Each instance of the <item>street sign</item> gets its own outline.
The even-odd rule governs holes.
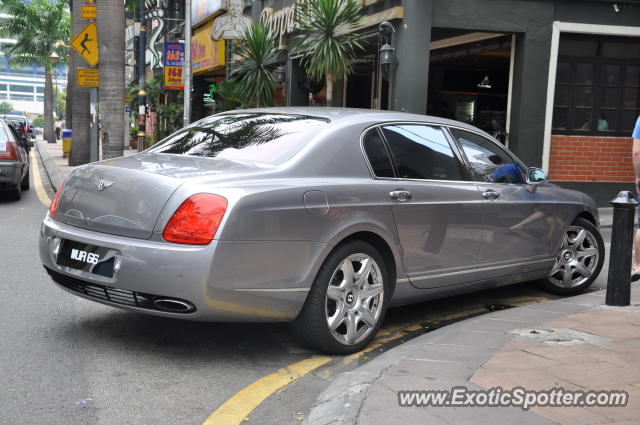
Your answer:
[[[165,90],[176,90],[180,91],[184,90],[183,78],[182,74],[184,61],[184,43],[164,43],[164,86]]]
[[[99,69],[95,69],[77,68],[77,85],[80,87],[99,87]]]
[[[96,19],[97,15],[97,6],[93,5],[83,5],[81,11],[81,15],[83,19]]]
[[[99,63],[98,41],[97,28],[95,22],[91,22],[85,26],[85,28],[76,35],[71,42],[71,45],[90,66],[94,67]]]

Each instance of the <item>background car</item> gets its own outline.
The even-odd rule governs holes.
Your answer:
[[[461,122],[403,113],[335,108],[269,108],[221,113],[192,124],[137,155],[77,167],[57,193],[42,227],[39,254],[53,280],[73,294],[112,306],[160,316],[207,321],[288,321],[304,343],[330,353],[352,353],[361,349],[374,337],[388,307],[540,278],[547,289],[566,294],[583,290],[598,276],[604,257],[604,244],[598,230],[598,212],[588,195],[550,185],[542,169],[528,168],[486,133]]]
[[[20,136],[14,128],[4,120],[0,120],[0,191],[6,192],[9,191],[16,200],[20,200],[22,190],[28,190],[30,187],[30,158],[29,154],[30,148],[25,138]]]
[[[24,129],[24,134],[28,141],[29,146],[33,148],[33,141],[30,139],[35,139],[35,136],[33,134],[33,130],[29,121],[23,113],[17,112],[12,112],[0,117],[8,123],[12,123],[15,124],[14,128],[20,133],[22,133],[20,129],[21,124]]]

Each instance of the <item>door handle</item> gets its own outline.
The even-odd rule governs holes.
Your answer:
[[[412,195],[410,191],[402,190],[395,190],[397,191],[392,191],[389,193],[390,197],[395,199],[399,201],[405,201],[411,198]]]
[[[497,199],[500,195],[499,193],[493,190],[489,189],[485,191],[482,194],[483,199],[489,200],[493,200]]]

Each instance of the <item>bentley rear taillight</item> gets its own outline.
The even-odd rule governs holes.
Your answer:
[[[64,187],[64,181],[59,187],[52,202],[51,203],[49,209],[49,215],[51,218],[55,218],[57,211],[59,200],[60,195]]]
[[[227,206],[227,201],[224,197],[212,194],[201,193],[192,196],[182,203],[173,215],[164,229],[163,236],[165,240],[176,243],[198,245],[205,245],[210,243],[213,239],[224,216]]]

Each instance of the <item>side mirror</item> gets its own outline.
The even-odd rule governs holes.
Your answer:
[[[547,176],[545,172],[539,168],[531,167],[527,169],[527,183],[530,184],[538,184],[543,183],[547,180]]]

